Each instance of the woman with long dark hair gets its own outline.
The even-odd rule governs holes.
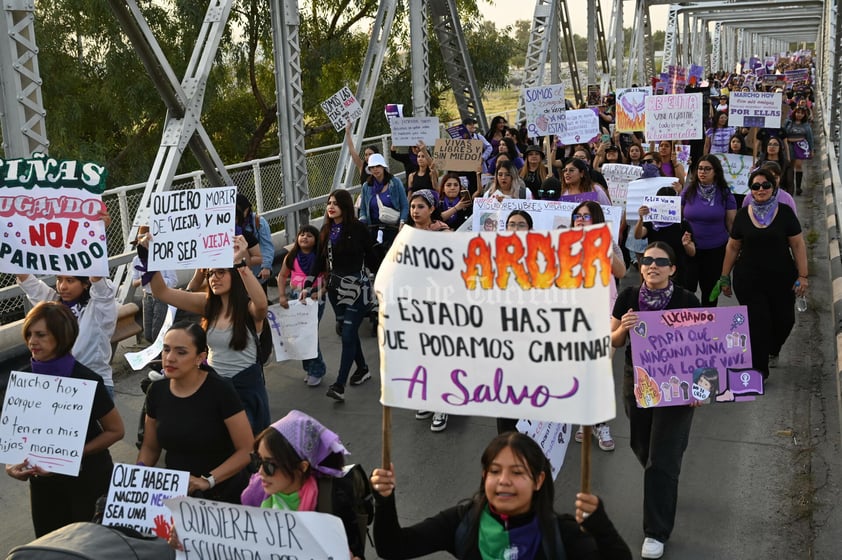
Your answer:
[[[601,185],[596,184],[592,181],[590,173],[590,167],[586,161],[573,157],[568,160],[562,169],[562,185],[561,198],[570,197],[574,195],[589,193],[595,193],[596,201],[602,204],[611,206],[611,202],[606,192]]]
[[[795,183],[795,195],[802,195],[802,182],[803,178],[802,161],[812,159],[814,143],[811,126],[806,108],[798,105],[792,112],[790,117],[785,123],[783,128],[786,133],[786,140],[790,153],[790,158],[793,164]]]
[[[728,126],[728,112],[721,111],[715,114],[711,128],[708,129],[705,134],[704,154],[727,153],[730,138],[736,131],[735,127]]]
[[[462,502],[410,527],[400,527],[396,509],[394,469],[375,469],[370,477],[375,499],[374,538],[378,556],[392,560],[412,559],[444,550],[457,558],[476,560],[483,558],[530,560],[566,558],[572,560],[599,558],[606,560],[631,558],[630,551],[608,517],[600,498],[591,494],[577,493],[576,515],[558,514],[553,509],[554,491],[549,462],[538,445],[526,435],[516,432],[507,432],[495,437],[486,448],[481,459],[482,473],[479,489],[470,502]]]
[[[775,136],[771,136],[763,143],[761,151],[758,155],[757,165],[759,166],[768,161],[775,162],[780,168],[780,188],[792,196],[795,192],[794,181],[794,173],[792,163],[790,162],[785,140]]]

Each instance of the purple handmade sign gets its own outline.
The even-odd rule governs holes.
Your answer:
[[[630,332],[635,381],[634,394],[639,408],[687,405],[695,401],[706,403],[753,400],[755,395],[763,394],[763,380],[760,372],[751,368],[752,361],[746,306],[734,307],[679,309],[637,313],[640,321]]]
[[[594,201],[598,201],[598,192],[594,191],[589,191],[591,192],[587,192],[572,194],[564,195],[560,196],[559,201],[568,202],[577,202]]]

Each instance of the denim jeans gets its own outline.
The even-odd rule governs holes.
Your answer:
[[[302,365],[307,375],[316,378],[320,378],[324,376],[326,372],[326,364],[325,364],[318,339],[318,326],[317,329],[317,349],[318,353],[316,358],[302,360]],[[325,302],[323,298],[318,301],[318,325],[323,317],[325,306]],[[289,294],[289,299],[299,299],[300,292],[294,290]],[[310,299],[307,304],[308,305],[315,303]]]
[[[367,367],[362,350],[358,331],[361,323],[368,314],[370,291],[366,289],[362,289],[355,299],[348,297],[347,292],[343,294],[333,289],[329,289],[328,295],[336,317],[337,323],[341,325],[341,338],[342,348],[338,375],[336,383],[345,387],[350,372],[351,364],[355,362],[358,368],[363,368]]]

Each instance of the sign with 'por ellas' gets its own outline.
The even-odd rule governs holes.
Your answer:
[[[149,271],[205,268],[230,268],[233,263],[233,244],[235,233],[235,208],[236,186],[220,187],[153,193],[149,225],[152,238],[149,248]]]
[[[9,464],[27,463],[50,472],[72,476],[78,476],[96,386],[95,382],[89,380],[13,371],[10,375],[0,420],[0,461]]]
[[[190,472],[116,463],[113,469],[102,524],[110,526],[128,527],[142,533],[153,533],[166,540],[170,535],[171,513],[164,503],[166,499],[187,495]]]
[[[384,405],[459,414],[571,422],[589,425],[615,417],[615,402],[610,357],[609,306],[613,236],[607,223],[582,229],[522,232],[438,233],[403,227],[386,256],[374,284],[379,303],[379,335],[382,389],[381,401]]]
[[[25,159],[0,160],[0,258],[0,272],[15,274],[57,274],[79,276],[108,276],[108,261],[105,228],[102,218],[105,208],[101,199],[107,173],[104,167],[95,163],[55,159],[37,153],[34,157]]]
[[[763,392],[762,374],[758,371],[751,369],[752,361],[747,310],[745,306],[680,309],[638,312],[638,322],[629,332],[635,379],[634,394],[639,407],[681,406],[696,401],[705,403],[750,400]]]

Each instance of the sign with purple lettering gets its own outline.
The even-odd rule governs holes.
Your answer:
[[[559,201],[574,202],[598,201],[598,192],[594,191],[578,193],[573,194],[563,195],[559,197]]]
[[[699,400],[705,404],[751,400],[763,393],[763,379],[760,372],[751,368],[752,360],[746,306],[680,309],[644,312],[638,312],[638,324],[629,332],[634,370],[634,394],[639,408],[686,405]]]

